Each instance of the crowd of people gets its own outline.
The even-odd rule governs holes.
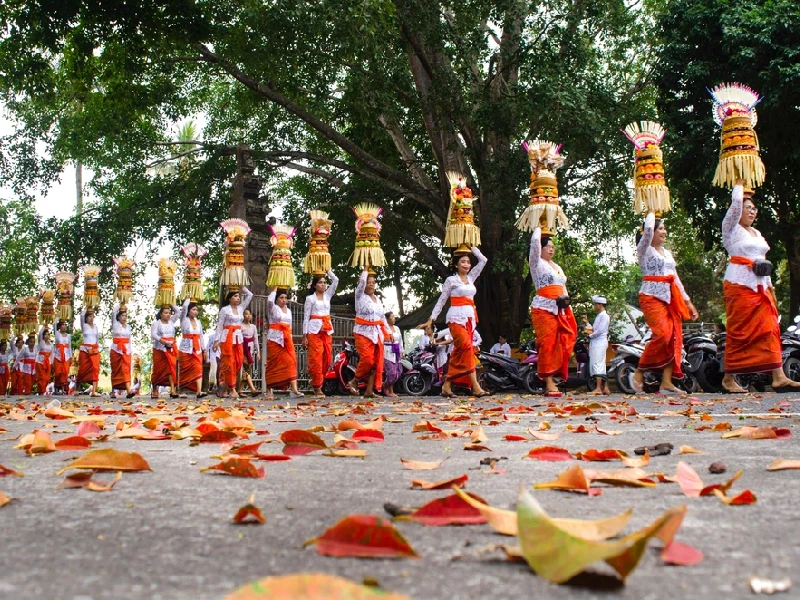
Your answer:
[[[253,295],[246,286],[228,292],[220,308],[216,328],[207,339],[199,318],[199,305],[187,297],[180,306],[160,306],[151,327],[152,363],[150,382],[154,398],[162,388],[175,398],[182,390],[203,398],[203,363],[211,362],[210,376],[218,396],[237,398],[244,388],[257,395],[252,376],[261,354],[258,331],[249,308]],[[766,256],[769,246],[753,224],[757,213],[752,192],[737,180],[722,227],[724,243],[730,257],[724,280],[727,327],[724,389],[730,393],[743,393],[733,375],[744,373],[771,372],[774,391],[800,390],[800,383],[789,380],[782,371],[779,316]],[[638,300],[652,334],[631,381],[634,390],[642,391],[644,370],[662,371],[660,393],[678,393],[672,380],[681,378],[682,327],[685,320],[699,317],[678,274],[677,264],[665,244],[667,233],[664,222],[649,211],[637,239],[637,256],[643,277]],[[46,325],[27,337],[0,341],[0,394],[67,393],[87,385],[90,396],[99,396],[100,338],[93,308],[84,307],[79,318],[81,340],[74,357],[68,321],[58,320],[52,333]],[[453,383],[468,386],[475,397],[486,396],[477,379],[475,353],[481,342],[475,305],[476,281],[488,263],[486,257],[475,246],[454,256],[453,274],[446,279],[430,318],[418,327],[425,330],[419,347],[435,346],[437,368],[445,374],[441,396],[454,397]],[[568,377],[568,367],[578,332],[566,285],[567,276],[556,262],[552,236],[536,226],[530,238],[529,267],[536,292],[529,307],[538,355],[537,369],[548,397],[559,397],[558,381]],[[396,396],[394,385],[401,375],[402,337],[391,312],[386,312],[376,291],[376,276],[364,268],[356,286],[353,336],[360,359],[353,379],[346,384],[352,394]],[[305,302],[302,335],[314,397],[323,398],[323,381],[332,361],[331,301],[340,282],[332,270],[313,276]],[[267,298],[268,320],[265,380],[270,400],[273,390],[288,390],[290,398],[301,398],[288,289],[271,289]],[[110,357],[112,389],[131,398],[141,385],[135,374],[128,310],[117,302],[112,309]],[[590,341],[590,376],[596,378],[596,394],[610,393],[605,373],[609,323],[604,296],[591,297],[597,314],[593,325],[583,324]],[[446,335],[435,335],[432,325],[449,300]],[[510,356],[511,350],[503,335],[491,351]]]

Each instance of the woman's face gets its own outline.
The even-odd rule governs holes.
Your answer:
[[[431,326],[426,326],[424,330],[425,336],[426,334],[429,338],[430,337],[433,335],[433,327]]]
[[[59,325],[58,330],[61,334],[65,334],[66,332],[67,327],[65,322],[61,322]]]
[[[285,308],[288,303],[288,298],[287,294],[283,293],[276,297],[276,304],[281,308]],[[250,322],[248,317],[245,317],[246,322]],[[246,311],[245,315],[250,312]]]
[[[49,331],[45,331],[42,336],[42,338],[45,343],[49,343],[50,341],[50,333]]]
[[[327,289],[327,282],[324,278],[320,278],[316,283],[314,287],[316,293],[324,293]]]
[[[368,276],[365,287],[365,293],[369,295],[370,295],[374,294],[375,290],[375,277],[373,276]]]
[[[250,323],[252,320],[252,315],[249,309],[246,309],[243,313],[243,321],[246,323]],[[281,295],[284,296],[285,298],[285,295]]]
[[[756,218],[758,210],[754,203],[749,199],[745,199],[743,203],[743,207],[742,214],[740,220],[740,224],[745,227],[750,227],[754,222]]]
[[[90,326],[94,324],[94,321],[95,317],[94,313],[87,313],[86,317],[85,318],[85,322]]]
[[[168,322],[171,314],[171,309],[167,308],[162,308],[160,314],[160,318],[164,323]]]
[[[127,323],[128,317],[127,312],[120,312],[118,316],[118,320],[121,325],[125,326]]]
[[[471,268],[471,264],[470,260],[468,256],[463,256],[458,259],[457,265],[457,270],[460,275],[465,275],[469,272]]]
[[[392,313],[390,313],[386,318],[388,323],[390,326],[394,326],[396,319],[395,315]]]
[[[555,247],[552,240],[548,240],[547,244],[542,248],[541,255],[542,258],[547,261],[552,260],[555,254]]]
[[[655,228],[653,239],[651,245],[656,246],[661,246],[665,241],[667,237],[667,231],[662,221],[656,229]]]
[[[241,301],[241,297],[239,293],[235,293],[230,299],[230,305],[235,307],[239,305]]]
[[[191,319],[195,319],[198,317],[199,313],[199,309],[197,306],[193,306],[189,311],[189,316]]]

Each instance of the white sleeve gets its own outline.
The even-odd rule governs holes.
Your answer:
[[[655,215],[652,211],[647,214],[644,224],[642,235],[638,244],[637,245],[637,255],[640,266],[644,263],[647,251],[651,244],[654,235]]]
[[[435,321],[441,313],[447,301],[450,297],[453,284],[451,277],[448,277],[445,281],[442,287],[442,291],[440,297],[435,306],[431,314],[431,320]]]
[[[181,318],[181,312],[180,308],[176,305],[173,304],[171,307],[173,312],[172,316],[170,318],[170,323],[174,324],[179,323],[179,322]]]
[[[230,310],[228,306],[223,306],[219,311],[218,316],[218,320],[215,333],[215,342],[219,342],[222,343],[222,332],[225,331],[224,322],[225,324],[225,316]]]
[[[529,252],[529,270],[532,278],[535,283],[535,274],[538,267],[541,256],[541,228],[536,226],[531,236]]]
[[[356,303],[358,304],[363,297],[367,279],[368,277],[368,273],[365,269],[360,275],[358,283],[356,287],[355,294]]]
[[[184,301],[181,307],[180,312],[180,320],[182,324],[184,318],[185,320],[188,316],[188,307],[190,303],[190,298],[187,297]]]
[[[304,317],[302,331],[304,335],[308,334],[308,327],[310,319],[312,312],[312,304],[313,302],[312,295],[316,293],[312,290],[311,294],[306,297],[304,304]],[[327,295],[327,289],[326,292]]]
[[[477,264],[473,267],[468,274],[468,279],[473,283],[480,275],[487,264],[488,260],[480,251],[477,247],[473,246],[471,249],[472,253],[478,260]]]
[[[120,311],[120,303],[118,302],[113,305],[112,312],[112,324],[111,322],[112,329],[112,333],[113,331],[115,323],[117,323],[117,317]]]
[[[604,311],[603,313],[599,314],[594,321],[593,326],[593,330],[589,337],[590,339],[594,339],[608,333],[609,322],[609,318],[607,316],[607,312]],[[602,315],[606,315],[605,319]]]
[[[735,185],[731,195],[731,203],[727,211],[722,224],[723,244],[727,249],[730,245],[732,235],[741,218],[743,208],[744,188],[740,185]]]
[[[252,300],[253,296],[252,292],[246,287],[242,287],[241,290],[244,296],[240,305],[239,310],[243,311],[248,308]]]
[[[336,290],[338,286],[339,280],[332,270],[329,270],[327,274],[331,281],[330,285],[327,289],[325,293],[325,297],[330,301],[335,294]]]
[[[85,307],[81,310],[80,316],[80,320],[81,330],[85,324],[85,318],[88,309]]]
[[[151,339],[153,342],[160,343],[161,339],[158,333],[158,326],[159,320],[157,319],[152,322],[151,328]]]

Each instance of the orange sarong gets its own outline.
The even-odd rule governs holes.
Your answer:
[[[332,337],[328,332],[332,330],[330,316],[326,315],[323,316],[311,315],[311,319],[318,318],[323,320],[323,325],[319,333],[313,334],[309,333],[307,336],[308,341],[307,356],[308,370],[311,377],[311,384],[313,388],[321,388],[324,380],[324,376],[331,364],[332,358]]]
[[[122,354],[112,350],[110,353],[111,377],[112,389],[127,389],[127,384],[131,383],[131,354]]]
[[[174,342],[170,351],[164,350],[153,349],[153,356],[151,376],[151,384],[153,387],[158,386],[170,386],[170,377],[174,383],[176,376],[176,370],[177,354]],[[163,338],[169,340],[169,338]]]
[[[682,332],[682,317],[676,310],[674,301],[669,304],[651,295],[639,294],[639,303],[646,322],[652,333],[652,337],[646,344],[638,366],[642,370],[662,370],[666,366],[673,362],[673,377],[679,379],[683,377],[682,362],[683,337]],[[673,286],[672,296],[673,300],[677,294]]]
[[[82,350],[79,353],[79,366],[76,378],[76,383],[95,383],[99,380],[100,362],[100,354],[97,344],[84,344],[83,346],[89,348],[89,352]]]
[[[69,349],[69,344],[55,344],[55,357],[53,362],[54,366],[54,383],[56,388],[66,389],[69,383],[68,379],[69,373],[70,360],[66,358],[66,350]]]
[[[456,323],[448,323],[451,338],[453,339],[453,347],[448,362],[446,381],[468,384],[469,376],[476,371],[475,354],[473,344],[473,327],[472,322],[468,320],[466,326]]]
[[[229,325],[225,327],[226,331],[226,340],[220,344],[220,359],[218,365],[217,376],[217,380],[229,388],[235,388],[239,376],[242,369],[244,357],[242,342],[233,344],[233,339],[235,331],[241,331],[241,325]]]
[[[24,395],[28,395],[32,393],[33,386],[34,380],[34,375],[29,373],[22,372],[20,375],[20,394]]]
[[[10,375],[10,394],[15,395],[20,394],[21,386],[21,371],[15,368]]]
[[[577,336],[577,326],[571,306],[564,309],[559,309],[557,315],[545,310],[534,308],[530,311],[532,324],[534,328],[538,358],[537,371],[540,378],[558,376],[565,380],[568,379],[569,360],[572,354]],[[548,299],[555,300],[564,293],[563,286],[554,284],[542,287],[537,291],[537,295]]]
[[[8,363],[0,365],[0,396],[5,396],[8,391],[10,374]]]
[[[51,361],[49,356],[45,354],[43,363],[37,361],[35,369],[35,382],[39,393],[44,395],[47,391],[47,387],[50,383],[51,365]]]
[[[269,325],[270,330],[277,330],[283,333],[283,345],[269,339],[267,346],[266,383],[268,388],[282,390],[288,389],[290,383],[297,380],[297,359],[291,333],[291,326],[287,323],[274,323]]]
[[[382,390],[383,376],[384,349],[382,342],[374,343],[366,336],[359,334],[354,334],[356,348],[359,355],[359,362],[355,374],[355,379],[358,381],[367,380],[374,369],[375,372],[374,389],[378,391]]]
[[[178,375],[179,379],[178,383],[179,387],[186,387],[190,385],[194,388],[197,380],[201,380],[203,376],[203,358],[199,333],[184,333],[182,338],[191,340],[192,344],[192,352],[189,353],[181,351],[178,354]]]
[[[727,318],[726,323],[725,372],[729,374],[768,372],[782,367],[782,352],[780,336],[780,327],[777,319],[778,313],[771,293],[759,286],[759,292],[754,291],[749,287],[725,281],[723,287]]]

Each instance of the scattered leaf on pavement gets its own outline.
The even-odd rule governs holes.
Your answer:
[[[256,523],[261,524],[265,523],[266,519],[259,508],[255,506],[255,494],[252,494],[249,499],[247,504],[239,508],[232,521],[236,524],[252,524]]]
[[[321,555],[343,557],[405,557],[418,558],[417,554],[401,534],[390,521],[380,517],[371,515],[351,515],[341,520],[334,526],[325,531],[321,537],[308,540],[305,545],[316,544],[317,552]]]
[[[446,480],[435,482],[430,482],[423,480],[411,480],[411,489],[430,490],[452,489],[453,487],[462,488],[468,480],[468,475],[465,474],[458,477]]]
[[[140,454],[133,452],[118,451],[114,449],[109,448],[107,449],[91,450],[71,463],[66,467],[57,472],[58,476],[69,469],[89,469],[101,471],[147,471],[152,470],[147,462]]]
[[[225,600],[412,600],[408,596],[391,593],[376,587],[355,583],[340,577],[326,574],[317,573],[303,574],[288,575],[268,577],[248,584],[236,590],[227,596]]]

